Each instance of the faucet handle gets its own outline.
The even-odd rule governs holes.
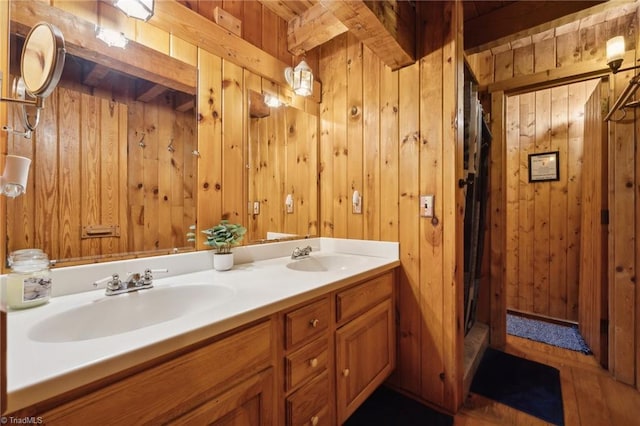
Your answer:
[[[145,280],[149,279],[149,280],[153,278],[152,274],[159,273],[167,273],[169,269],[165,268],[155,269],[151,269],[147,268],[144,272],[144,278]]]
[[[107,289],[114,290],[118,289],[120,286],[120,281],[119,276],[118,274],[114,274],[112,275],[96,281],[93,284],[94,287],[97,287],[102,284],[107,283]]]

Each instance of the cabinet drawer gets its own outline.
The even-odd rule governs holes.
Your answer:
[[[310,426],[328,425],[332,423],[329,417],[329,383],[327,370],[294,393],[286,399],[286,418],[288,426],[312,425]]]
[[[299,343],[319,335],[328,329],[330,313],[329,301],[328,297],[292,311],[285,315],[286,339],[286,348],[288,349],[293,347]]]
[[[327,368],[328,356],[328,342],[326,338],[321,338],[320,340],[306,345],[295,352],[285,357],[285,367],[286,389],[287,391],[296,387],[309,378],[323,371]]]
[[[393,277],[391,272],[341,292],[336,295],[336,319],[338,322],[349,319],[361,312],[375,305],[385,298],[391,297],[393,289]]]

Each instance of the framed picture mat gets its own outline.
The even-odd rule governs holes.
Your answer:
[[[557,181],[560,178],[559,173],[559,151],[551,151],[553,152],[548,152],[529,154],[528,158],[529,172],[529,182]]]

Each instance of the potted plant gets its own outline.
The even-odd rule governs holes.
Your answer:
[[[215,248],[214,259],[214,269],[221,271],[232,269],[234,263],[233,254],[231,251],[232,246],[237,245],[242,239],[246,232],[246,228],[239,224],[233,224],[228,221],[223,219],[219,224],[202,231],[207,237],[204,244]]]

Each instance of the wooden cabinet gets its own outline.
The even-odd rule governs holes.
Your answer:
[[[290,426],[299,426],[308,425],[313,426],[333,424],[334,417],[333,412],[332,385],[329,378],[333,358],[332,345],[332,335],[333,325],[331,311],[331,299],[328,295],[294,309],[284,314],[285,333],[284,346],[284,395],[285,425]]]
[[[343,287],[220,336],[208,340],[102,381],[16,413],[16,417],[38,415],[51,425],[116,424],[179,424],[320,426],[342,424],[353,412],[390,374],[395,366],[394,282],[392,271]]]
[[[269,426],[273,425],[273,382],[274,378],[273,369],[269,368],[237,385],[222,394],[211,399],[184,415],[172,421],[171,424],[178,425],[210,425],[239,426],[254,425]]]
[[[285,337],[283,346],[284,368],[284,423],[289,426],[335,424],[342,424],[391,373],[395,366],[395,330],[393,294],[394,284],[393,273],[389,272],[331,293],[330,297],[323,297],[307,303],[283,314],[284,330]]]
[[[208,416],[215,419],[230,416],[237,419],[261,417],[269,417],[259,424],[269,424],[273,416],[273,375],[272,371],[273,355],[274,328],[270,319],[246,329],[145,370],[52,409],[39,414],[50,425],[99,424],[159,424],[168,422],[186,414],[188,419],[192,417],[196,419]]]
[[[346,323],[336,330],[336,391],[338,424],[342,424],[391,373],[395,367],[395,331],[393,309],[392,289],[393,281],[389,274],[337,295],[337,300],[348,301],[341,310],[340,303],[337,310],[338,318],[345,318],[347,312],[362,312],[358,316],[348,315],[352,320]],[[371,297],[352,297],[368,293]]]

